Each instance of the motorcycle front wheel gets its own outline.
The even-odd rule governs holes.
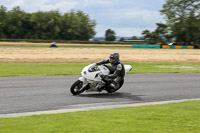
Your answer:
[[[83,84],[83,82],[79,80],[75,81],[77,82],[73,82],[75,83],[71,86],[70,90],[73,95],[78,95],[85,91],[85,90],[86,89],[82,88]]]

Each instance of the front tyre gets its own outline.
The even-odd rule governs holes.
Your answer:
[[[70,90],[73,95],[78,95],[85,91],[85,88],[84,90],[85,86],[84,88],[82,88],[83,86],[83,82],[79,80],[78,80],[75,82],[74,83],[71,87]]]

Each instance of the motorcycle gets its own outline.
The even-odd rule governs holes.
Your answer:
[[[84,92],[84,91],[89,92],[100,92],[104,90],[108,92],[109,93],[111,93],[115,92],[121,88],[124,82],[124,80],[123,80],[119,83],[117,83],[116,88],[111,92],[110,85],[111,82],[112,84],[112,80],[106,80],[102,78],[101,74],[106,75],[110,74],[111,70],[110,69],[107,65],[101,65],[97,66],[96,64],[94,67],[94,64],[90,64],[90,65],[84,67],[81,73],[82,76],[76,81],[73,83],[70,89],[71,93],[74,95],[78,95]],[[125,71],[125,73],[127,73],[132,70],[132,69],[131,65],[124,65]],[[98,89],[97,87],[98,85]]]

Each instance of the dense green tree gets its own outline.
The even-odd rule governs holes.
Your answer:
[[[35,39],[39,39],[37,38],[44,39],[61,39],[59,35],[60,31],[61,31],[60,27],[61,23],[61,19],[60,21],[61,16],[59,12],[58,11],[54,11],[44,12],[38,11],[40,12],[33,13],[31,17],[31,22],[33,26],[32,32],[31,30],[34,40]]]
[[[33,13],[27,13],[20,9],[20,7],[14,7],[11,11],[7,11],[7,10],[4,6],[0,6],[0,38],[24,39],[50,39],[57,40],[55,39],[72,40],[88,40],[93,37],[96,33],[95,30],[96,23],[93,19],[92,21],[89,16],[81,11],[76,12],[72,10],[71,12],[62,14],[57,10],[55,11],[50,11],[46,12],[40,11]]]
[[[83,11],[78,11],[80,12],[77,12],[77,16],[79,16],[76,18],[79,18],[79,24],[78,28],[79,26],[78,33],[78,39],[81,40],[87,40],[93,37],[96,33],[94,29],[96,24],[96,22],[94,20],[90,21],[89,16],[82,12]],[[88,34],[85,34],[86,33]]]
[[[66,13],[62,18],[62,29],[61,36],[63,36],[63,38],[68,39],[72,38],[72,40],[88,40],[93,37],[96,33],[94,27],[95,29],[96,23],[94,20],[90,20],[89,16],[82,12],[83,11],[78,11],[76,14],[73,10],[69,13]]]
[[[6,7],[2,6],[0,6],[0,38],[6,38],[6,33],[5,35],[6,30],[6,26],[7,14],[6,15],[7,10]]]
[[[122,36],[119,41],[124,41],[125,40]]]
[[[147,30],[143,31],[142,33],[147,41],[154,43],[160,42],[165,43],[171,41],[172,38],[176,39],[176,41],[187,42],[192,42],[199,43],[200,41],[200,11],[199,13],[200,5],[200,1],[198,0],[166,0],[166,2],[163,6],[163,9],[161,10],[161,14],[165,16],[166,22],[166,24],[160,23],[156,23],[157,27],[155,31],[151,32]]]
[[[170,35],[169,32],[168,26],[166,24],[160,23],[156,23],[157,27],[154,31],[150,32],[149,30],[145,30],[142,32],[142,36],[143,35],[145,40],[151,43],[156,43],[160,42],[164,44],[168,42],[171,38],[169,35]]]
[[[116,37],[115,38],[116,33],[112,30],[111,29],[107,29],[105,33],[105,40],[108,41],[115,41]]]
[[[138,40],[138,37],[136,36],[132,36],[132,38],[130,39],[137,40]]]
[[[199,13],[200,5],[200,1],[198,0],[167,0],[165,4],[163,6],[163,10],[162,8],[161,13],[165,16],[167,23],[167,24],[172,32],[172,34],[176,39],[178,41],[184,41],[191,42],[189,41],[198,42],[200,39],[200,23],[199,25],[200,17],[200,11]]]
[[[155,31],[153,32],[148,31],[150,30],[145,30],[142,32],[142,36],[143,35],[145,40],[150,43],[157,43],[158,38],[159,38]]]
[[[7,37],[8,38],[12,38],[19,39],[24,38],[25,34],[27,33],[27,29],[29,24],[29,20],[28,16],[29,17],[27,13],[26,14],[23,10],[22,11],[18,5],[17,7],[15,7],[10,11],[7,12],[6,26],[6,30],[5,33]]]
[[[156,23],[157,27],[154,32],[155,32],[156,36],[157,34],[157,38],[156,42],[160,42],[164,44],[171,40],[171,35],[170,37],[169,29],[167,25],[162,23]]]

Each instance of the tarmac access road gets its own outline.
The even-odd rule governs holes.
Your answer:
[[[0,77],[0,114],[6,114],[19,113],[41,111],[78,108],[82,107],[86,107],[108,105],[129,104],[146,103],[151,102],[166,101],[188,99],[196,99],[200,98],[200,73],[163,73],[159,74],[127,74],[125,78],[125,82],[122,88],[118,92],[111,94],[104,92],[99,93],[95,92],[91,93],[84,92],[84,93],[78,96],[73,96],[70,92],[70,88],[73,83],[78,79],[79,75],[71,76],[30,76],[8,77]]]

